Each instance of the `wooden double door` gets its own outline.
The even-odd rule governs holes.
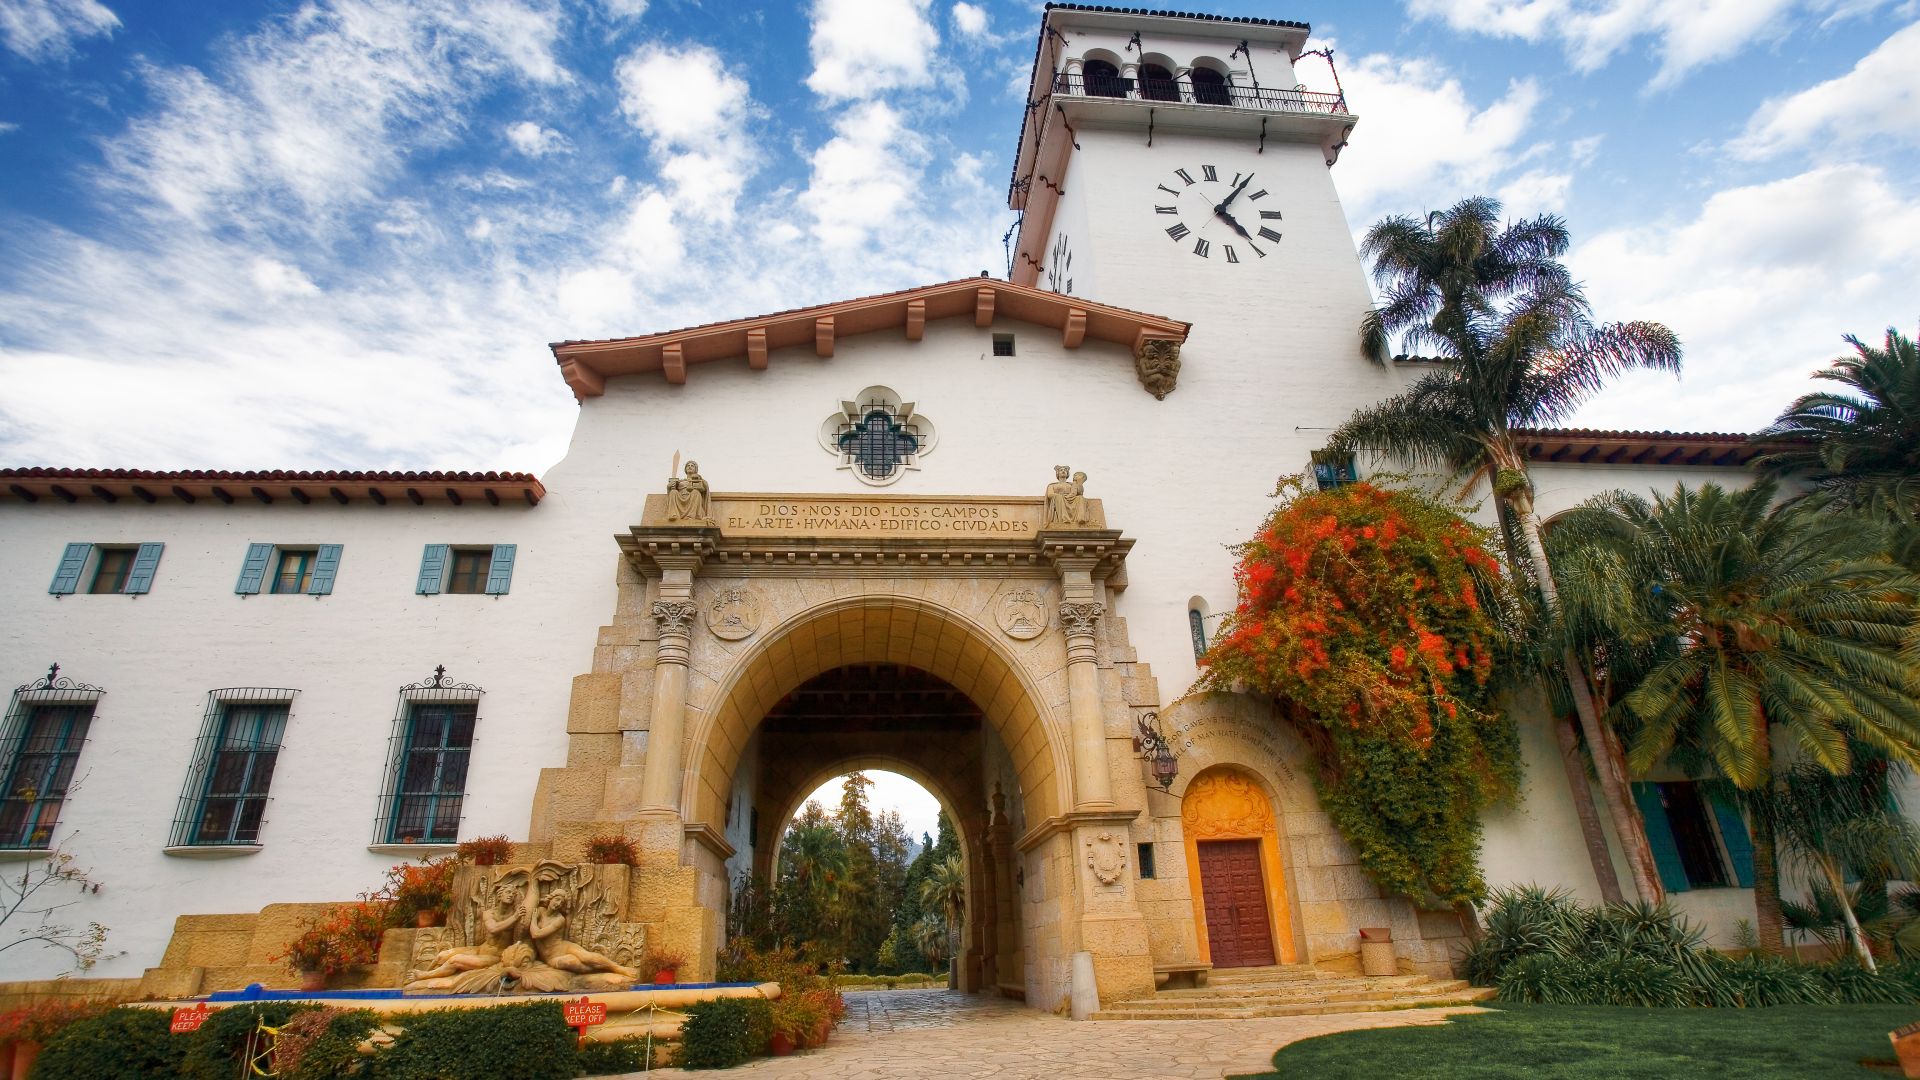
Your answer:
[[[1258,839],[1198,841],[1197,851],[1211,964],[1216,968],[1266,966],[1276,963],[1271,923]]]

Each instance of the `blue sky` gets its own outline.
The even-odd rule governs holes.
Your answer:
[[[0,0],[0,463],[155,468],[545,468],[563,452],[575,408],[544,347],[549,340],[639,333],[1004,269],[1005,183],[1040,15],[1036,3],[831,0],[779,5],[687,0],[326,0],[303,4],[110,0]],[[1335,55],[1360,127],[1334,174],[1356,231],[1386,212],[1419,213],[1469,193],[1497,193],[1515,214],[1564,213],[1577,238],[1570,262],[1604,318],[1660,318],[1682,334],[1689,369],[1678,394],[1669,380],[1627,379],[1578,417],[1592,426],[1740,430],[1763,425],[1850,333],[1920,320],[1920,14],[1913,0],[1419,0],[1382,4],[1240,2],[1187,9],[1307,20]],[[1301,77],[1327,87],[1326,69],[1306,63]]]

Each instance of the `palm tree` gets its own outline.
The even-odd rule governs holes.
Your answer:
[[[949,934],[948,956],[957,956],[959,952],[961,919],[965,904],[967,884],[963,861],[959,853],[954,853],[934,865],[921,885],[921,901],[924,908],[937,910],[941,913]]]
[[[1372,450],[1418,465],[1443,465],[1457,477],[1491,478],[1494,495],[1509,513],[1519,537],[1509,555],[1515,571],[1531,578],[1551,611],[1559,602],[1533,506],[1533,488],[1515,430],[1559,423],[1614,376],[1637,368],[1679,373],[1680,343],[1665,326],[1647,322],[1595,324],[1583,293],[1558,261],[1568,247],[1565,225],[1551,216],[1499,227],[1499,202],[1479,197],[1430,215],[1425,224],[1390,216],[1370,230],[1360,250],[1371,260],[1385,301],[1362,320],[1362,347],[1375,362],[1383,362],[1394,335],[1446,362],[1400,394],[1355,413],[1329,439],[1334,451]],[[1622,841],[1640,898],[1655,902],[1663,896],[1641,821],[1577,656],[1564,650],[1558,658],[1602,788],[1603,801]],[[1597,875],[1607,860],[1604,837],[1588,834]]]
[[[1909,877],[1920,860],[1920,832],[1898,809],[1886,784],[1858,771],[1838,776],[1810,762],[1794,766],[1765,798],[1782,848],[1811,871],[1814,885],[1834,900],[1849,943],[1862,965],[1872,971],[1876,966],[1858,912],[1859,904],[1846,886],[1846,869],[1874,870],[1880,888],[1879,903],[1884,906],[1886,877]]]
[[[1775,779],[1776,745],[1783,737],[1801,758],[1835,775],[1854,767],[1853,740],[1902,765],[1920,763],[1920,676],[1898,651],[1914,617],[1907,601],[1920,580],[1884,558],[1880,531],[1859,521],[1792,510],[1772,511],[1777,487],[1766,479],[1745,490],[1728,492],[1711,483],[1648,500],[1621,492],[1600,496],[1564,515],[1556,522],[1556,546],[1567,552],[1556,569],[1569,609],[1644,661],[1636,685],[1621,694],[1613,717],[1631,724],[1627,759],[1641,773],[1678,749],[1704,760],[1744,792],[1764,792]],[[1757,928],[1764,948],[1783,949],[1773,814],[1755,813],[1753,823]]]
[[[1888,327],[1884,347],[1876,349],[1850,334],[1845,338],[1857,355],[1839,357],[1813,377],[1842,385],[1843,390],[1819,391],[1799,398],[1756,438],[1797,442],[1762,455],[1755,463],[1771,475],[1799,474],[1809,478],[1832,502],[1912,522],[1920,513],[1920,349],[1913,340]]]

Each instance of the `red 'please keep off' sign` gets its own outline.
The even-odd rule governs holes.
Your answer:
[[[565,1023],[569,1026],[580,1028],[606,1023],[608,1005],[583,998],[578,1001],[571,1001],[563,1004]]]
[[[210,1014],[208,1007],[203,1003],[195,1007],[179,1008],[173,1012],[170,1027],[170,1033],[190,1033],[196,1031],[203,1025]]]

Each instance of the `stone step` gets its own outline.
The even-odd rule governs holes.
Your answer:
[[[1319,979],[1253,981],[1216,985],[1212,983],[1202,987],[1158,990],[1159,995],[1179,997],[1184,996],[1190,997],[1221,993],[1255,993],[1273,991],[1329,992],[1348,987],[1381,988],[1426,985],[1433,980],[1420,974],[1377,977],[1352,976],[1348,977],[1331,976]]]
[[[1091,1014],[1093,1020],[1152,1020],[1241,1019],[1386,1011],[1473,1004],[1490,999],[1496,992],[1490,988],[1470,988],[1466,990],[1428,995],[1404,995],[1378,1000],[1295,1003],[1184,1009],[1168,1009],[1150,1001],[1120,1004]]]
[[[1389,1001],[1420,1003],[1438,999],[1448,999],[1466,993],[1468,989],[1452,988],[1425,990],[1416,988],[1409,990],[1352,991],[1336,995],[1271,995],[1178,1000],[1172,1001],[1145,999],[1117,1003],[1112,1007],[1117,1009],[1142,1008],[1183,1015],[1192,1015],[1211,1011],[1303,1005],[1308,1006],[1354,1004]]]
[[[1242,1002],[1260,1000],[1328,1000],[1342,997],[1367,998],[1405,994],[1424,994],[1456,992],[1470,987],[1464,980],[1428,980],[1416,982],[1393,982],[1383,979],[1375,981],[1361,981],[1323,986],[1307,986],[1276,988],[1236,988],[1231,990],[1161,991],[1149,997],[1136,1000],[1175,1005],[1184,1003],[1201,1004],[1212,1002]]]

